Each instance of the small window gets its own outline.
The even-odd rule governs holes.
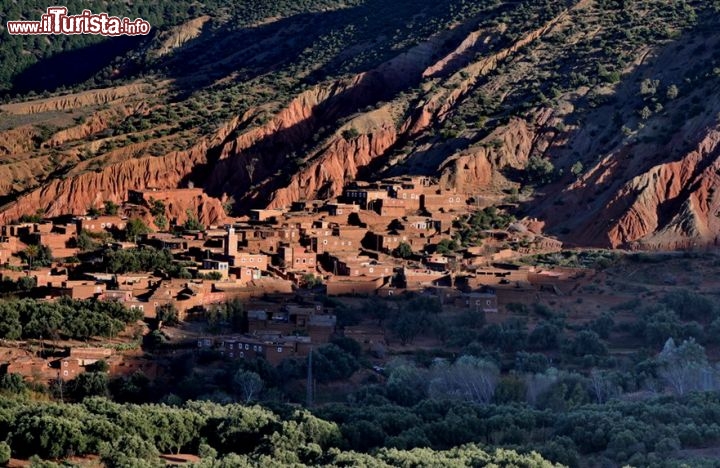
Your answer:
[[[62,364],[66,367],[68,366],[68,362],[66,361]]]
[[[68,372],[66,369],[64,372],[63,370],[63,375],[66,376],[68,376]]]
[[[229,353],[229,357],[232,358],[234,357],[234,353],[230,352],[232,353]]]
[[[241,351],[240,350],[239,357],[244,358],[244,353],[245,352]]]
[[[277,351],[278,353],[282,353],[283,349],[282,347],[277,347]]]
[[[230,343],[229,345],[229,349],[234,349],[234,344]]]
[[[258,352],[262,352],[263,350],[261,345],[258,345],[258,349],[257,350]]]

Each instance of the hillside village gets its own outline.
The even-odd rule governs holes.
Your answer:
[[[0,227],[0,258],[3,292],[53,302],[60,298],[117,302],[141,315],[147,323],[162,326],[162,310],[174,310],[177,320],[202,319],[214,308],[239,300],[246,311],[246,323],[232,334],[183,334],[200,349],[216,349],[229,359],[248,359],[261,356],[274,366],[287,357],[302,357],[340,332],[355,339],[368,349],[385,344],[385,330],[376,326],[339,327],[333,308],[317,298],[386,297],[415,293],[438,296],[443,304],[482,313],[499,313],[498,294],[507,297],[545,287],[557,288],[557,284],[581,273],[571,268],[541,269],[512,262],[524,255],[561,251],[562,243],[541,235],[536,222],[516,220],[505,213],[514,207],[494,200],[440,189],[436,181],[426,177],[405,177],[374,182],[353,182],[338,199],[302,201],[284,209],[252,210],[247,217],[229,219],[223,226],[201,226],[191,213],[183,225],[169,219],[172,228],[161,230],[158,225],[166,225],[163,207],[177,197],[203,196],[199,188],[131,191],[122,207],[106,204],[105,213],[93,208],[91,215],[44,219],[26,219]],[[2,358],[8,373],[18,373],[32,380],[70,380],[99,361],[107,362],[110,375],[123,376],[139,371],[151,377],[160,371],[157,362],[137,350],[117,352],[106,346],[88,347],[88,343],[71,343],[61,354],[44,357],[28,343],[9,345]],[[163,260],[140,261],[143,252]],[[134,329],[135,336],[149,333],[147,326]]]

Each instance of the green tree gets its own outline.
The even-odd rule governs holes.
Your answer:
[[[11,449],[7,442],[3,441],[0,444],[0,466],[7,466],[12,456]]]
[[[152,215],[156,217],[161,216],[165,217],[166,207],[164,202],[150,198],[150,210]]]
[[[146,468],[155,467],[159,468],[165,465],[159,458],[159,452],[152,441],[145,439],[138,435],[132,434],[122,434],[117,439],[109,441],[103,448],[101,455],[101,459],[104,465],[110,468],[117,468],[135,466]]]
[[[342,137],[346,140],[350,141],[356,139],[360,134],[360,133],[356,128],[352,127],[342,131]]]
[[[104,202],[104,211],[105,215],[107,215],[112,216],[117,215],[119,207],[119,205],[118,205],[113,202],[108,200]]]
[[[71,386],[72,394],[79,400],[92,396],[106,396],[109,394],[108,387],[108,375],[104,372],[85,372],[78,375],[78,377],[73,380]]]
[[[412,343],[416,337],[425,331],[430,322],[428,314],[421,311],[416,311],[404,306],[395,316],[390,325],[391,330],[400,340],[402,345]]]
[[[199,221],[196,215],[189,210],[188,209],[186,213],[187,217],[185,223],[183,224],[183,228],[188,231],[204,231],[204,226]]]
[[[392,311],[389,305],[383,300],[376,296],[372,296],[363,303],[362,310],[363,315],[370,317],[377,321],[378,325],[382,325],[385,320],[390,317]]]
[[[23,276],[17,280],[17,288],[21,291],[29,291],[33,289],[37,286],[37,281],[35,277],[27,276]]]
[[[538,185],[544,185],[552,182],[555,176],[555,168],[551,161],[548,159],[533,155],[529,159],[525,169],[526,173],[526,180],[530,183]]]
[[[427,372],[409,363],[401,362],[397,362],[390,365],[389,375],[386,384],[386,389],[388,397],[393,401],[404,406],[412,406],[418,403],[427,397],[427,385],[428,379]]]
[[[328,344],[320,347],[313,351],[313,369],[315,377],[321,382],[326,382],[349,378],[353,374],[359,369],[359,364],[355,357],[351,354],[346,352],[334,344]]]
[[[179,324],[179,313],[174,303],[170,302],[170,303],[163,304],[157,307],[156,311],[157,317],[158,322],[164,325],[173,326]]]
[[[607,348],[600,338],[597,333],[591,330],[581,330],[575,337],[566,347],[565,351],[577,357],[588,355],[602,356],[607,354]]]
[[[312,289],[316,286],[322,284],[322,279],[319,277],[313,274],[306,274],[302,276],[302,281],[306,288],[311,289]]]
[[[108,373],[109,369],[109,364],[104,360],[99,360],[85,367],[88,372]]]
[[[27,262],[28,269],[32,269],[33,261],[37,258],[40,248],[35,244],[30,244],[21,254],[22,258]]]
[[[157,227],[162,231],[167,230],[165,229],[169,226],[168,225],[167,219],[164,214],[159,214],[154,217],[154,222]]]
[[[19,394],[24,392],[27,388],[23,378],[20,374],[12,373],[6,373],[0,380],[0,389],[6,392],[14,394]]]
[[[143,220],[139,218],[133,218],[127,222],[124,233],[127,241],[133,242],[137,242],[138,238],[143,235],[148,234],[150,231],[149,227],[145,224]]]
[[[397,247],[393,252],[393,255],[400,258],[407,259],[413,256],[412,248],[409,243],[404,242],[400,242]]]
[[[532,350],[548,351],[557,349],[561,332],[560,328],[554,323],[550,321],[542,320],[533,330],[528,337],[528,347]]]
[[[94,250],[99,246],[88,233],[84,230],[82,230],[77,237],[76,243],[78,248],[82,251],[89,251]]]
[[[582,162],[578,161],[577,161],[572,165],[571,170],[571,172],[574,176],[579,177],[582,173],[584,169]]]
[[[452,253],[459,248],[455,240],[446,239],[442,239],[436,246],[436,252],[443,255]]]

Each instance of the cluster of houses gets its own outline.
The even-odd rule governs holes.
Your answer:
[[[117,301],[142,311],[146,318],[155,319],[158,307],[172,302],[183,319],[236,298],[248,303],[271,294],[291,297],[299,287],[318,287],[329,296],[356,295],[392,296],[407,291],[440,290],[458,304],[497,312],[497,299],[477,296],[481,287],[520,287],[570,274],[514,266],[506,261],[524,253],[559,251],[563,245],[519,223],[506,231],[488,231],[482,245],[453,252],[437,252],[435,246],[454,237],[454,220],[499,201],[443,189],[430,177],[402,177],[370,183],[356,182],[349,184],[337,199],[297,202],[284,209],[257,209],[222,226],[212,226],[202,231],[149,232],[134,243],[110,241],[109,248],[124,249],[146,246],[168,250],[193,278],[172,278],[162,272],[107,273],[99,260],[97,269],[85,263],[81,271],[72,260],[81,254],[77,239],[83,231],[96,236],[125,229],[130,213],[137,213],[146,197],[140,192],[130,192],[121,215],[86,216],[36,223],[17,223],[0,227],[0,265],[8,266],[0,271],[3,281],[33,276],[40,296],[48,300],[61,296]],[[326,342],[335,330],[335,316],[323,308],[297,309],[285,303],[282,308],[248,307],[248,335],[198,339],[199,348],[217,347],[228,358],[248,358],[262,355],[272,363],[289,356],[304,356],[313,345]],[[48,245],[56,261],[53,266],[25,270],[18,255],[30,244]],[[396,255],[402,244],[412,255]],[[68,361],[68,373],[78,367]]]

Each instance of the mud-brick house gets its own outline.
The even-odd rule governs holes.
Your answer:
[[[276,222],[281,219],[286,210],[276,209],[254,209],[250,211],[249,218],[250,220],[255,222],[272,223]]]
[[[317,253],[308,250],[304,247],[282,246],[279,252],[279,257],[281,261],[282,268],[287,271],[297,271],[307,273],[315,273],[317,269]]]
[[[25,237],[36,231],[34,223],[14,223],[0,226],[0,236],[4,237],[13,238],[17,239]]]
[[[419,187],[411,183],[403,183],[401,184],[397,184],[392,186],[389,191],[391,197],[396,200],[404,202],[406,209],[414,211],[421,208],[421,203],[424,192],[423,187]]]
[[[274,332],[282,336],[289,336],[299,334],[310,336],[314,342],[325,343],[335,331],[337,320],[335,314],[325,313],[321,305],[307,307],[294,305],[287,305],[279,308],[267,307],[256,307],[248,311],[248,329],[251,334],[265,334]]]
[[[440,272],[427,269],[403,268],[401,276],[403,282],[404,282],[406,289],[413,290],[423,289],[429,286],[439,286],[448,285],[452,282],[451,275],[446,272]]]
[[[140,373],[151,379],[158,377],[160,373],[160,366],[156,360],[143,358],[142,356],[130,356],[114,355],[107,359],[109,374],[114,377],[125,377]]]
[[[456,307],[461,307],[479,312],[490,313],[498,313],[498,302],[496,293],[486,292],[470,292],[472,293],[463,294],[454,301]]]
[[[357,277],[332,276],[329,280],[326,281],[327,293],[328,296],[348,295],[374,295],[385,284],[386,279],[381,276],[373,277],[365,277],[361,276]]]
[[[312,342],[310,337],[298,336],[289,336],[285,337],[275,336],[240,336],[236,337],[230,337],[223,339],[220,345],[220,351],[222,355],[230,359],[245,360],[250,360],[260,358],[265,359],[270,365],[277,365],[285,359],[293,357],[304,357],[308,355],[312,346]]]
[[[340,203],[328,203],[325,208],[330,216],[343,216],[347,217],[352,213],[358,213],[360,208],[358,204]]]
[[[13,251],[7,248],[3,247],[3,246],[0,242],[0,265],[9,264],[12,257]]]
[[[5,264],[10,263],[13,254],[20,252],[24,248],[24,244],[19,243],[19,238],[2,235],[0,235],[0,264]]]
[[[230,266],[244,268],[254,268],[263,271],[267,271],[268,267],[268,256],[264,254],[255,254],[247,252],[236,252],[230,259]]]
[[[79,234],[83,231],[94,233],[99,233],[112,230],[120,230],[124,229],[128,221],[119,216],[99,216],[97,217],[79,217],[76,221],[76,234]]]
[[[387,198],[389,199],[380,200],[375,205],[375,210],[380,216],[393,219],[402,217],[408,214],[408,212],[414,211],[419,208],[419,201],[413,204],[414,200],[408,200],[392,198]]]
[[[219,273],[222,279],[228,279],[230,264],[226,261],[219,260],[213,259],[203,259],[202,269],[198,272],[204,274],[213,273]]]
[[[230,267],[230,278],[237,284],[245,286],[251,282],[262,278],[262,272],[259,268],[245,267]]]
[[[73,281],[63,281],[59,290],[60,295],[69,297],[73,299],[84,299],[97,298],[107,289],[105,284],[92,281],[75,280]]]
[[[364,187],[351,185],[348,188],[344,189],[341,199],[344,203],[358,205],[362,210],[373,209],[373,205],[376,201],[388,198],[388,191],[375,186],[371,186],[369,185]]]
[[[367,256],[349,255],[327,255],[325,267],[335,275],[357,277],[363,276],[374,277],[380,276],[385,277],[389,277],[393,275],[394,267],[393,265],[380,262]]]
[[[16,374],[20,375],[26,380],[36,382],[46,382],[51,379],[57,379],[59,370],[51,368],[48,362],[44,359],[29,355],[24,356],[16,356],[10,359],[6,368],[6,373],[11,374]]]
[[[407,243],[414,248],[425,244],[425,242],[418,242],[415,237],[403,231],[391,231],[387,232],[369,232],[363,241],[363,244],[370,249],[383,252],[390,253],[396,249],[402,243]],[[413,243],[419,244],[414,246]]]
[[[421,208],[432,213],[438,211],[453,211],[463,209],[466,205],[466,197],[463,195],[456,192],[448,191],[443,191],[439,193],[429,194],[422,195],[421,202]]]

